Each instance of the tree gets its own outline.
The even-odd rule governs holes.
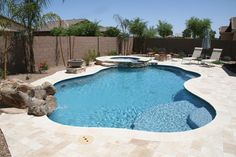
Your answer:
[[[187,38],[191,37],[191,30],[187,28],[188,29],[185,29],[182,33],[184,38]]]
[[[67,34],[71,36],[71,35],[78,36],[98,36],[100,34],[98,22],[93,22],[86,20],[81,22],[80,22],[70,26],[67,30]]]
[[[161,37],[165,37],[173,34],[172,28],[174,27],[170,24],[164,21],[159,20],[157,27],[157,30],[159,34]]]
[[[130,21],[129,25],[129,29],[132,34],[136,37],[139,38],[143,38],[145,30],[146,30],[147,26],[147,22],[145,22],[141,19],[140,18],[136,18],[136,19]]]
[[[148,27],[150,28],[146,28],[144,31],[144,38],[154,38],[155,37],[157,33],[157,29],[153,27]]]
[[[191,35],[194,39],[197,38],[203,38],[204,34],[204,31],[208,29],[211,29],[211,20],[209,19],[200,19],[196,17],[191,17],[190,19],[186,21],[186,29],[190,30],[191,31]]]
[[[44,8],[48,7],[50,3],[49,4],[50,0],[0,0],[0,5],[2,9],[1,12],[6,15],[10,18],[24,25],[25,29],[22,33],[24,35],[25,45],[25,60],[26,68],[28,72],[35,72],[35,64],[33,48],[33,31],[38,29],[47,22],[50,21],[54,20],[58,20],[58,16],[57,15],[53,13],[49,13],[44,15],[42,13]]]
[[[130,33],[128,28],[129,28],[130,21],[127,19],[122,18],[121,16],[116,14],[116,15],[113,16],[121,30],[121,32],[118,37],[119,39],[120,42],[121,40],[120,44],[122,48],[122,52],[123,52],[125,56],[128,51],[130,46],[129,36],[130,38]]]
[[[102,34],[106,37],[116,37],[120,34],[120,30],[118,28],[114,27],[108,27],[108,29]]]
[[[210,30],[209,35],[210,33],[210,38],[212,39],[216,39],[215,38],[216,31]]]
[[[3,64],[4,62],[3,69],[2,71],[0,67],[1,72],[0,70],[0,76],[4,79],[8,78],[7,77],[7,61],[8,63],[7,55],[9,48],[10,50],[11,44],[8,43],[10,35],[10,31],[9,33],[8,30],[6,30],[9,25],[10,27],[10,23],[7,19],[1,18],[0,21],[0,37],[2,34],[4,41],[3,57]]]

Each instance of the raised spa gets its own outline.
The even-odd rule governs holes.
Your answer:
[[[185,71],[181,69],[167,66],[151,66],[144,68],[111,68],[100,72],[90,76],[83,77],[62,81],[56,84],[57,91],[56,95],[58,103],[58,108],[48,117],[52,120],[62,124],[85,127],[103,127],[122,128],[139,130],[165,132],[171,132],[191,130],[201,127],[205,125],[214,119],[216,113],[213,107],[205,101],[194,95],[184,89],[184,82],[188,80],[199,76],[198,74]]]

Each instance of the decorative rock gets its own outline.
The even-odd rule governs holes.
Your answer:
[[[51,114],[56,108],[57,106],[56,98],[53,96],[49,95],[48,97],[47,95],[46,101],[48,108],[47,115]]]
[[[46,104],[46,101],[44,100],[39,99],[35,98],[32,98],[31,101],[31,105],[28,106],[28,114],[31,115],[40,116],[47,115],[48,108]]]
[[[17,91],[11,88],[5,87],[4,87],[0,89],[0,93],[1,97],[0,102],[1,105],[6,106],[20,108],[22,109],[27,108],[27,102],[28,104],[27,100],[28,102],[27,94],[24,93],[20,91]]]
[[[36,98],[45,100],[47,96],[47,94],[45,90],[41,89],[35,89],[34,92],[34,97]]]
[[[32,85],[25,83],[21,83],[23,84],[18,85],[16,89],[18,91],[20,91],[27,94],[32,97],[34,96],[34,89],[33,91],[34,87]]]
[[[46,82],[42,84],[42,88],[46,91],[47,95],[54,95],[56,92],[56,88],[51,84],[52,83]]]
[[[4,80],[0,81],[0,107],[13,107],[17,108],[24,109],[28,108],[28,114],[32,114],[38,116],[48,115],[54,111],[57,105],[56,104],[56,100],[54,96],[53,95],[55,94],[56,90],[54,86],[48,82],[46,82],[40,86],[35,87],[30,84],[24,83],[23,81],[14,79],[16,80]]]

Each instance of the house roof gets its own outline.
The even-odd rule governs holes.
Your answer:
[[[225,32],[227,30],[228,26],[221,26],[219,29],[220,33]]]
[[[231,29],[235,31],[236,31],[236,17],[232,17],[230,20],[231,24]]]
[[[24,30],[25,28],[23,25],[11,19],[4,16],[0,15],[0,30],[8,31],[12,32],[16,32]],[[5,27],[3,26],[4,24],[5,26]]]
[[[53,21],[48,23],[42,27],[37,31],[51,31],[53,28],[58,27],[60,26],[60,21]],[[66,28],[67,28],[72,25],[86,20],[88,19],[71,19],[69,20],[62,20],[61,24],[61,27]]]

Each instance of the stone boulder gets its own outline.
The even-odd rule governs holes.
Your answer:
[[[44,82],[41,86],[42,86],[42,88],[46,91],[47,95],[54,95],[56,93],[56,89],[52,84],[48,82]]]
[[[43,83],[41,86],[33,86],[30,84],[24,83],[24,82],[20,80],[15,79],[13,80],[1,80],[0,83],[0,107],[13,107],[23,109],[27,109],[28,107],[28,114],[32,114],[37,116],[41,116],[50,114],[55,110],[56,106],[57,106],[55,97],[53,95],[55,94],[56,90],[54,86],[48,82]]]

